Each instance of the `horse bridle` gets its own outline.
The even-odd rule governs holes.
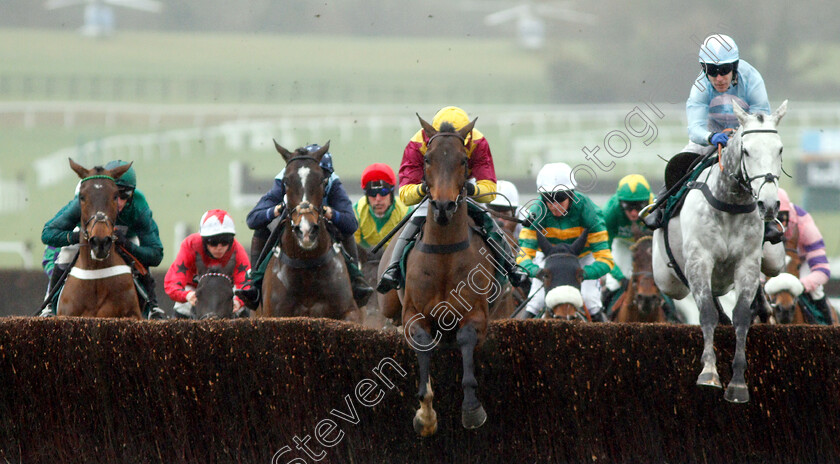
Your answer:
[[[224,277],[224,278],[230,282],[233,287],[234,284],[233,279],[228,275],[223,273],[209,272],[204,274],[200,275],[196,281],[197,284],[201,282],[201,280],[208,276]]]
[[[313,213],[316,215],[316,223],[320,223],[323,217],[325,210],[323,204],[321,209],[317,211],[309,201],[303,201],[290,210],[286,218],[286,220],[292,225],[292,216],[295,212],[299,215]],[[300,160],[307,160],[317,163],[320,170],[320,164],[316,159],[309,156],[295,156],[288,160],[286,164],[287,168],[293,161]],[[322,182],[322,187],[326,193],[326,186],[330,178],[325,176]]]
[[[435,138],[449,136],[458,138],[466,146],[467,140],[462,135],[456,132],[438,132],[431,136],[426,142],[426,146],[430,147],[431,143]],[[456,199],[456,209],[469,197],[466,194],[466,183],[465,183]],[[423,177],[422,181],[423,185],[426,185],[426,173],[425,162],[428,158],[424,153],[424,162]],[[469,179],[469,169],[467,169],[465,173],[465,179]],[[427,190],[426,195],[430,194]]]
[[[746,166],[745,158],[747,154],[746,150],[741,142],[741,150],[739,163],[740,165],[740,172],[736,175],[731,173],[727,174],[746,192],[749,193],[752,198],[757,201],[761,190],[765,184],[770,183],[776,184],[779,176],[769,173],[753,176],[749,176]],[[741,133],[741,138],[746,135],[757,133],[779,133],[774,129],[755,129],[751,130],[746,130]],[[764,178],[764,181],[759,188],[757,192],[754,192],[751,185],[752,180]]]
[[[89,242],[92,238],[90,235],[89,229],[99,223],[105,222],[104,223],[111,228],[111,237],[115,242],[117,238],[115,232],[115,223],[108,216],[108,215],[101,211],[98,211],[90,216],[85,223],[81,235],[82,240]],[[115,182],[114,177],[103,175],[94,175],[82,179],[82,183],[89,180],[98,179],[106,179]]]

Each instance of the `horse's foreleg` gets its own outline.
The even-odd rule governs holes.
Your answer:
[[[751,303],[757,294],[756,285],[750,284],[759,280],[750,278],[749,283],[738,289],[738,300],[733,312],[733,324],[735,328],[736,344],[732,367],[732,378],[725,391],[725,399],[731,402],[740,403],[749,402],[749,393],[745,378],[745,371],[747,366],[745,350],[747,335],[751,323],[752,315]]]
[[[431,352],[430,348],[421,348],[434,346],[434,342],[430,334],[424,329],[412,324],[410,336],[414,344],[418,360],[419,378],[419,388],[417,397],[420,402],[420,407],[416,412],[413,422],[414,429],[420,435],[424,437],[430,436],[436,433],[437,429],[437,420],[436,413],[432,405],[434,395],[431,384],[430,369]]]
[[[486,413],[476,395],[477,381],[475,377],[474,360],[474,353],[477,342],[477,332],[473,324],[468,323],[458,329],[456,338],[461,351],[463,363],[463,375],[462,384],[464,395],[462,406],[462,424],[465,429],[474,429],[483,425],[487,417]]]
[[[693,267],[688,270],[688,278],[693,295],[700,311],[699,319],[704,339],[704,348],[701,358],[702,370],[697,380],[697,385],[717,387],[722,388],[716,366],[716,357],[714,349],[714,332],[718,322],[719,313],[715,303],[711,288],[710,269],[706,272],[702,269],[703,265],[698,263],[699,258],[695,258]]]

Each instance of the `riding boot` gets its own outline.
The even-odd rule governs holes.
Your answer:
[[[262,281],[268,260],[266,255],[261,263],[259,259],[268,244],[268,240],[270,236],[270,230],[266,227],[255,230],[252,240],[250,256],[251,258],[251,268],[244,283],[241,288],[235,290],[235,294],[243,303],[248,309],[255,310],[259,306],[261,299],[260,290],[262,286]]]
[[[667,203],[663,203],[658,207],[654,209],[641,219],[642,221],[649,229],[654,230],[661,228],[664,224],[664,210]],[[658,193],[656,197],[658,202],[667,192],[667,187],[663,187]]]
[[[602,310],[590,315],[592,322],[608,322],[608,319],[607,319],[604,311]]]
[[[811,299],[814,303],[822,318],[826,325],[832,325],[831,310],[827,301],[827,297],[823,296],[822,298],[818,299]]]
[[[784,240],[784,232],[777,226],[775,222],[764,222],[764,242],[768,242],[772,244],[777,244]]]
[[[164,311],[158,306],[155,287],[155,282],[151,272],[148,272],[144,275],[138,275],[138,280],[145,290],[147,298],[147,319],[154,320],[165,320],[169,318]]]
[[[422,227],[426,220],[426,216],[414,216],[411,220],[406,223],[396,242],[391,255],[389,265],[383,273],[376,289],[377,292],[384,294],[392,290],[399,289],[401,285],[402,277],[400,268],[400,264],[405,248],[409,241],[413,240]]]
[[[56,263],[50,275],[48,284],[47,293],[48,295],[54,289],[59,287],[62,283],[62,278],[67,268]],[[56,315],[55,309],[51,300],[46,306],[39,315],[41,317],[51,317]]]
[[[341,239],[341,243],[345,251],[344,255],[346,264],[350,278],[353,296],[357,306],[361,307],[365,305],[374,291],[366,281],[358,263],[358,252],[354,236],[350,235]]]

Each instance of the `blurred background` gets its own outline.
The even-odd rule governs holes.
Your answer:
[[[420,128],[415,112],[429,121],[440,106],[457,105],[468,111],[491,144],[498,177],[516,182],[526,199],[535,192],[534,176],[543,163],[556,161],[585,166],[587,190],[601,205],[626,173],[643,173],[655,187],[661,185],[666,160],[686,144],[685,100],[699,72],[697,53],[704,38],[713,33],[729,34],[737,41],[742,57],[762,72],[774,110],[785,99],[791,100],[780,130],[785,146],[783,186],[816,217],[834,264],[840,259],[840,170],[840,41],[830,20],[837,8],[829,2],[793,3],[769,0],[758,6],[744,2],[565,1],[439,0],[242,1],[218,0],[6,0],[0,3],[0,228],[0,268],[40,268],[42,225],[71,199],[78,177],[69,169],[68,157],[88,167],[115,159],[134,160],[140,189],[146,194],[160,228],[166,254],[159,269],[165,273],[186,233],[196,230],[201,213],[211,208],[229,209],[236,221],[238,239],[247,247],[251,237],[244,217],[283,166],[271,138],[289,148],[330,140],[337,171],[355,200],[361,193],[358,179],[365,165],[382,161],[397,169],[407,140]],[[596,149],[601,164],[585,157]]]

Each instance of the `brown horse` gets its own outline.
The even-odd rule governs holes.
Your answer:
[[[490,307],[490,311],[489,316],[490,320],[497,320],[510,318],[517,307],[527,296],[520,287],[513,287],[508,280],[502,286],[501,293],[497,300]],[[492,216],[496,216],[496,221],[504,235],[502,239],[506,240],[510,250],[519,250],[516,233],[518,223],[509,219],[515,217],[516,212],[516,208],[500,207],[497,205],[489,205],[488,210]],[[516,256],[509,256],[510,260],[515,260]]]
[[[364,313],[364,325],[373,329],[393,328],[394,324],[391,316],[384,315],[379,305],[379,299],[375,297],[369,299],[366,305],[362,309]],[[384,249],[381,249],[375,254],[370,253],[370,250],[360,246],[358,249],[359,261],[364,277],[367,282],[378,282],[378,270]]]
[[[799,238],[799,230],[797,225],[792,225],[792,233],[791,238],[785,240],[786,267],[785,272],[768,280],[765,284],[765,292],[768,303],[772,311],[768,322],[779,324],[811,324],[811,318],[806,316],[800,300],[804,288],[799,279],[799,272],[801,264],[801,259],[798,248]],[[830,310],[832,320],[831,325],[838,325],[838,319],[836,311]]]
[[[233,277],[236,264],[235,251],[226,265],[222,266],[215,265],[207,268],[200,256],[196,255],[196,304],[193,310],[193,318],[198,319],[221,319],[233,317],[233,308],[234,284]]]
[[[667,322],[664,309],[665,301],[656,285],[653,277],[652,258],[652,235],[643,235],[631,246],[633,271],[628,281],[627,288],[615,305],[619,307],[612,319],[616,322]]]
[[[538,276],[542,279],[545,291],[545,317],[568,321],[584,321],[591,322],[591,318],[583,300],[580,290],[583,279],[583,272],[578,257],[586,245],[589,230],[585,230],[571,245],[562,243],[553,246],[539,229],[537,235],[538,243],[545,257],[544,265]]]
[[[263,301],[257,312],[257,317],[288,317],[297,316],[320,317],[362,322],[362,315],[353,298],[349,275],[341,252],[337,250],[328,231],[323,208],[327,178],[319,164],[324,154],[328,152],[329,142],[312,154],[302,147],[291,153],[275,141],[275,147],[286,162],[283,181],[286,187],[287,209],[289,213],[277,227],[283,227],[280,244],[269,261],[263,284]]]
[[[115,224],[118,213],[118,188],[115,181],[130,168],[131,163],[108,170],[98,166],[88,170],[70,159],[70,166],[82,180],[78,196],[81,211],[80,244],[78,257],[67,278],[60,296],[57,311],[58,316],[120,317],[141,318],[141,309],[130,267],[115,250],[116,239]]]
[[[428,215],[417,243],[407,259],[404,289],[385,294],[380,300],[385,314],[396,314],[395,304],[401,304],[405,338],[418,356],[420,408],[416,412],[413,423],[415,431],[422,436],[430,436],[437,431],[437,415],[432,406],[433,394],[430,375],[431,351],[444,335],[455,338],[462,354],[463,378],[462,425],[468,429],[480,427],[486,420],[486,414],[476,394],[477,382],[474,370],[474,350],[485,340],[490,302],[498,298],[500,288],[480,251],[484,245],[482,237],[472,232],[467,209],[465,186],[469,173],[465,141],[474,127],[475,119],[459,131],[445,122],[438,131],[418,115],[421,126],[428,139],[424,162],[424,179],[428,189],[428,205],[421,203],[421,207],[428,207]],[[387,247],[381,263],[388,263],[395,241]]]

